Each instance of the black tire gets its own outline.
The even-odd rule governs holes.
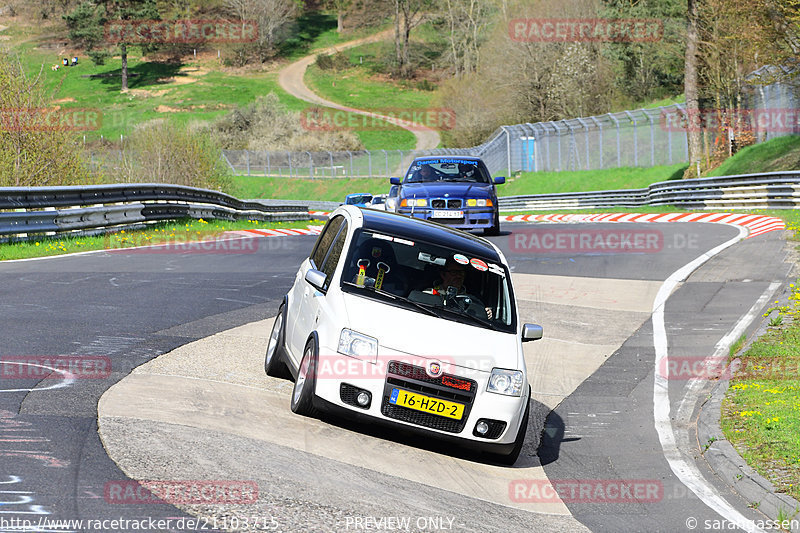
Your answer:
[[[496,212],[494,218],[494,223],[492,227],[484,229],[484,235],[489,236],[496,236],[500,234],[500,229],[499,212]]]
[[[517,434],[514,447],[508,455],[497,455],[497,461],[503,465],[512,466],[517,460],[522,450],[527,430],[530,407],[530,398],[529,398],[521,424]]]
[[[288,372],[285,363],[284,355],[285,353],[285,305],[281,303],[271,331],[266,352],[264,368],[267,375],[274,377],[286,377]]]
[[[290,406],[292,411],[297,414],[311,417],[315,416],[317,412],[313,405],[313,400],[315,395],[317,356],[317,351],[314,339],[310,339],[306,345],[298,370],[297,376],[292,393]]]

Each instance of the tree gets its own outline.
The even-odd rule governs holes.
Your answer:
[[[94,62],[100,65],[110,53],[109,49],[116,44],[121,57],[121,90],[128,91],[128,67],[127,62],[128,46],[135,44],[142,46],[143,52],[156,47],[154,42],[142,42],[135,40],[126,27],[126,23],[144,20],[156,20],[160,19],[155,0],[87,0],[81,4],[71,13],[64,16],[69,32],[70,39],[84,46]],[[109,24],[113,31],[115,26],[119,31],[114,31],[109,35]]]
[[[616,86],[630,101],[627,105],[639,105],[643,102],[676,94],[683,89],[683,73],[685,57],[685,33],[686,29],[685,16],[686,7],[685,0],[662,0],[658,2],[631,2],[631,0],[603,0],[603,6],[598,13],[601,18],[620,19],[659,20],[663,29],[660,37],[652,40],[633,40],[625,42],[608,42],[603,45],[603,55],[612,61],[615,72]]]
[[[241,21],[255,21],[258,27],[257,50],[260,59],[264,61],[272,55],[280,37],[281,32],[287,29],[296,18],[301,4],[300,0],[226,0],[226,6],[229,12]]]
[[[690,168],[687,175],[698,166],[702,157],[701,134],[700,129],[701,125],[699,103],[698,67],[699,41],[699,4],[702,0],[688,0],[687,19],[687,30],[685,60],[684,89],[686,103],[688,147]]]
[[[434,8],[434,0],[392,0],[394,9],[394,30],[396,65],[397,74],[402,78],[410,78],[413,70],[410,62],[409,47],[409,43],[411,30],[423,22],[424,18],[424,8]]]
[[[337,31],[340,35],[343,31],[344,16],[347,12],[353,5],[353,0],[327,0],[326,5],[330,8],[334,9],[337,13]]]
[[[81,159],[81,151],[74,132],[75,123],[69,124],[69,114],[47,104],[49,100],[43,86],[43,71],[32,77],[26,74],[16,56],[0,51],[0,186],[28,187],[33,186],[84,184],[94,180],[90,172],[85,168]]]
[[[453,67],[457,77],[477,70],[480,55],[480,47],[486,39],[486,33],[496,13],[496,7],[485,0],[445,0],[446,9],[443,15],[447,26],[449,49],[446,58]]]

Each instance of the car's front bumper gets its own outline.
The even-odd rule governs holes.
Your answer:
[[[398,213],[455,227],[461,229],[484,229],[493,227],[495,214],[495,210],[491,207],[475,208],[465,208],[457,210],[446,210],[448,209],[436,210],[425,207],[417,207],[413,208],[404,207],[396,209]],[[434,211],[442,211],[446,212],[463,211],[463,217],[434,217]]]
[[[378,364],[367,363],[339,353],[321,356],[318,366],[315,393],[317,398],[315,405],[320,409],[335,412],[346,417],[372,421],[377,420],[415,433],[434,434],[437,439],[457,442],[464,447],[501,453],[511,452],[530,396],[526,387],[521,398],[486,392],[490,372],[444,364],[444,375],[472,383],[471,392],[456,389],[451,390],[426,375],[421,358],[408,359],[394,356],[380,357]],[[394,388],[465,405],[464,414],[460,421],[395,405],[388,401]],[[353,388],[368,392],[372,399],[367,409],[353,404]],[[475,427],[480,420],[489,421],[494,435],[487,437],[475,435]],[[405,371],[400,372],[393,362],[417,369],[412,375]]]

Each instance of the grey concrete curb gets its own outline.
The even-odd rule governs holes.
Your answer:
[[[708,400],[701,405],[697,423],[697,434],[702,456],[718,477],[730,486],[751,504],[758,504],[757,509],[772,520],[776,520],[780,509],[790,517],[800,510],[800,502],[785,494],[776,493],[773,485],[749,466],[728,440],[724,438],[720,425],[721,405],[730,384],[729,380],[721,380],[714,387]],[[791,531],[800,533],[800,527],[794,527]],[[800,512],[793,518],[800,521]]]

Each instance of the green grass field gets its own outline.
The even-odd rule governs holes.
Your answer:
[[[756,339],[741,356],[741,366],[733,378],[722,407],[721,427],[725,436],[750,465],[773,483],[777,490],[796,498],[800,497],[800,324],[797,320],[800,316],[800,288],[792,283],[789,301],[780,306],[777,300],[764,316],[770,325],[766,334]],[[791,514],[796,510],[786,509]]]
[[[773,139],[769,141],[745,147],[708,174],[711,176],[733,175],[788,170],[800,170],[800,136],[785,136]]]
[[[139,48],[131,47],[128,54],[129,92],[120,93],[121,60],[119,56],[108,59],[104,65],[95,65],[86,56],[80,56],[79,65],[52,71],[50,67],[60,63],[61,56],[55,52],[37,47],[41,39],[32,28],[7,28],[3,35],[13,35],[14,51],[28,74],[34,77],[41,72],[44,86],[53,103],[66,110],[85,110],[99,114],[98,127],[81,128],[76,134],[90,142],[100,139],[115,141],[128,134],[136,124],[156,118],[164,118],[182,125],[195,121],[210,121],[236,108],[251,103],[259,96],[274,92],[287,110],[300,112],[310,105],[291,96],[280,88],[277,81],[277,68],[286,62],[273,64],[270,70],[228,68],[223,64],[230,50],[223,50],[219,61],[212,49],[202,54],[196,59],[190,56],[181,63],[143,60]],[[355,39],[379,31],[374,29],[340,35],[336,31],[336,17],[329,14],[308,14],[299,17],[296,32],[283,46],[284,61],[296,59],[314,50]],[[399,149],[413,148],[413,135],[401,129],[384,127],[370,131],[356,132],[367,149],[380,149],[397,145]]]
[[[502,185],[496,186],[499,196],[635,188],[645,187],[654,182],[680,178],[686,165],[674,165],[661,167],[643,168],[624,168],[589,171],[525,173]],[[236,176],[234,180],[233,195],[244,198],[312,199],[326,201],[341,201],[346,194],[356,192],[367,192],[375,194],[387,193],[390,186],[388,178],[342,179],[267,178],[255,176]]]
[[[359,192],[378,194],[387,192],[390,186],[388,178],[342,179],[316,179],[290,178],[268,178],[253,176],[235,176],[232,194],[238,198],[249,199],[267,198],[282,199],[330,201],[342,202],[347,194]]]
[[[606,190],[644,188],[655,182],[681,179],[687,164],[677,164],[672,166],[640,167],[626,167],[606,169],[579,171],[545,172],[523,172],[519,177],[508,179],[506,184],[498,186],[498,196],[553,193],[597,191]]]
[[[12,243],[0,243],[0,260],[24,259],[100,250],[118,250],[137,246],[160,245],[176,246],[176,251],[180,251],[180,246],[187,246],[208,240],[219,240],[221,232],[246,229],[291,228],[305,228],[315,221],[284,222],[232,221],[216,220],[209,221],[188,219],[154,224],[144,229],[134,230],[122,230],[98,236],[64,237],[49,237]]]

